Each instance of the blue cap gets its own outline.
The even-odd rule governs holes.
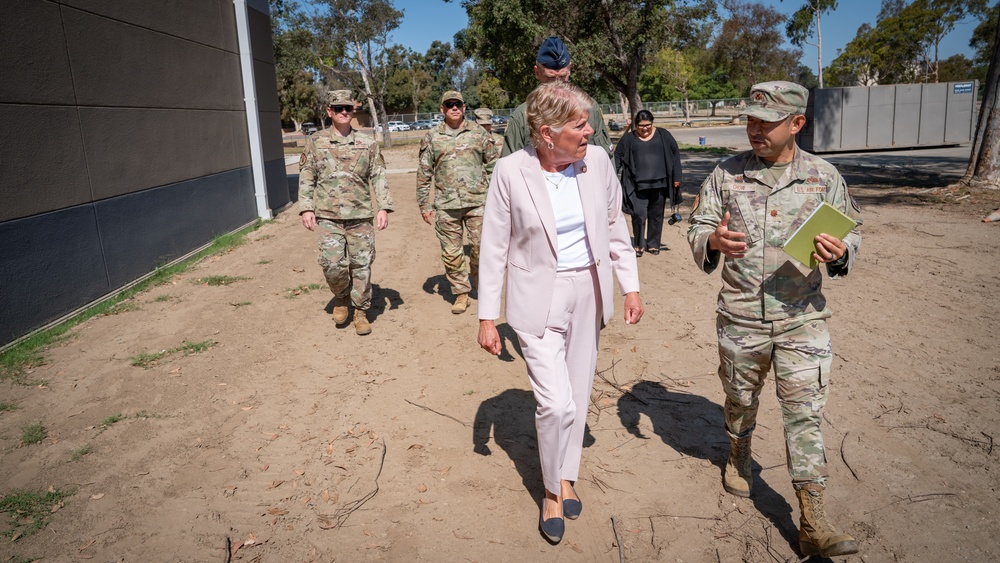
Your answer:
[[[563,41],[559,37],[553,36],[546,39],[540,47],[536,59],[537,63],[551,70],[560,70],[566,67],[570,64],[570,55]]]

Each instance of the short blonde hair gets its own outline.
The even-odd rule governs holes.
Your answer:
[[[582,112],[589,112],[594,102],[582,89],[567,82],[557,81],[541,84],[528,95],[526,102],[526,115],[532,142],[535,146],[542,144],[540,130],[543,125],[547,125],[552,129],[558,132],[568,122],[576,117]]]

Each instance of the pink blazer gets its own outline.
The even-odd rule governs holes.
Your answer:
[[[553,297],[557,264],[557,237],[554,214],[541,167],[534,148],[529,146],[497,161],[493,172],[486,201],[480,253],[478,315],[480,319],[494,320],[500,317],[501,293],[506,272],[506,319],[511,328],[541,337],[545,328],[550,304]],[[590,145],[584,159],[573,164],[580,191],[587,235],[597,269],[603,306],[603,322],[608,325],[614,313],[612,270],[617,278],[622,294],[639,291],[637,263],[621,208],[622,190],[611,161],[603,148]]]

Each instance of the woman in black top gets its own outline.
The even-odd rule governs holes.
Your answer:
[[[666,129],[653,127],[653,114],[647,110],[640,110],[634,118],[635,130],[624,135],[617,146],[614,154],[616,167],[623,189],[623,205],[625,212],[631,214],[633,231],[633,245],[637,256],[641,256],[645,250],[654,255],[659,254],[665,206],[668,200],[673,207],[680,204],[680,189],[682,174],[679,150],[676,141]]]

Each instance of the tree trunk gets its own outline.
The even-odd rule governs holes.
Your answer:
[[[823,89],[824,85],[823,69],[822,58],[822,39],[820,23],[820,14],[821,10],[816,9],[816,19],[818,62],[818,87]]]
[[[1000,83],[1000,32],[1000,26],[998,26],[986,80],[986,90],[983,98],[967,172],[958,183],[962,185],[1000,189]]]
[[[376,140],[383,140],[388,147],[389,135],[387,123],[382,123],[379,112],[376,106],[374,98],[372,94],[368,72],[362,60],[360,60],[361,55],[360,46],[356,46],[359,65],[359,69],[363,82],[365,91],[364,92],[373,120],[373,133]],[[382,125],[382,130],[380,134],[379,125]]]

